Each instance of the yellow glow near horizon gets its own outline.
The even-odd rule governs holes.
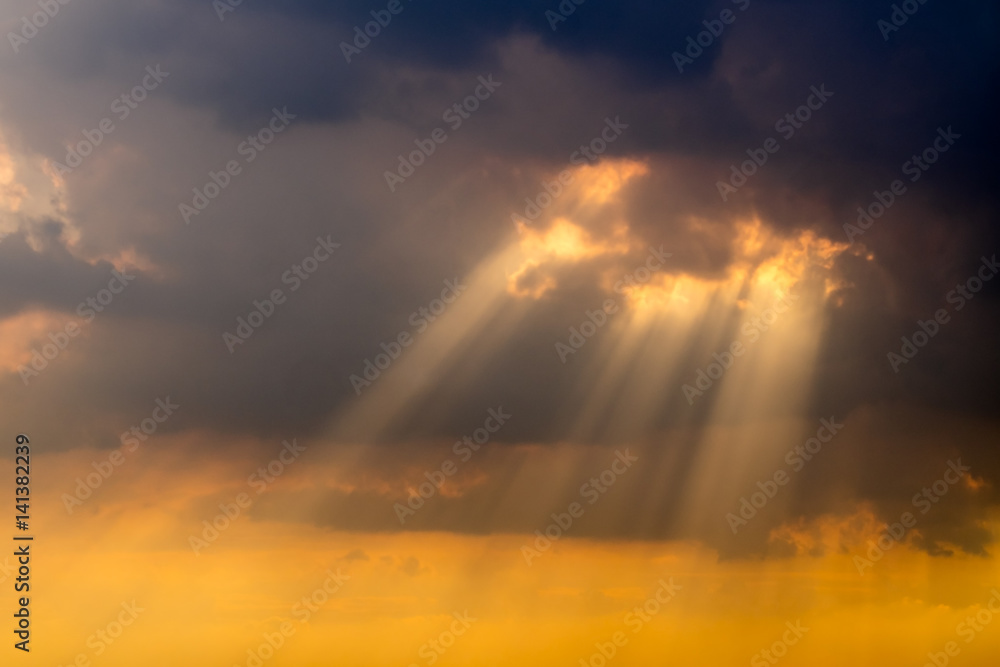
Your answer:
[[[52,628],[33,642],[32,655],[50,665],[69,665],[82,653],[94,666],[247,665],[247,649],[256,649],[287,620],[296,630],[264,665],[276,667],[366,666],[428,664],[417,652],[449,626],[452,612],[467,612],[476,620],[440,660],[440,665],[571,665],[589,657],[618,630],[629,638],[614,659],[615,666],[638,667],[670,661],[686,664],[748,664],[753,655],[780,637],[786,621],[802,620],[810,633],[781,660],[790,667],[837,667],[844,664],[920,665],[924,655],[956,639],[955,626],[984,608],[999,580],[996,559],[961,554],[937,559],[902,543],[861,577],[851,559],[879,527],[865,507],[776,528],[773,541],[793,545],[792,555],[764,560],[721,559],[715,551],[692,541],[586,540],[569,535],[527,567],[518,550],[532,535],[381,532],[318,530],[313,524],[242,515],[199,557],[187,547],[186,536],[241,487],[248,460],[220,459],[210,471],[167,445],[140,451],[70,517],[59,502],[37,503],[38,538],[49,547],[33,554],[32,564],[47,576],[31,610],[39,628]],[[38,454],[40,498],[57,498],[92,461],[108,453],[94,450]],[[961,642],[963,664],[987,665],[1000,649],[996,618],[972,643]],[[654,594],[662,578],[681,586],[676,596],[637,630],[625,617]],[[328,569],[350,576],[305,622],[292,609],[321,585]],[[144,610],[99,656],[89,638],[115,620],[123,601]],[[310,470],[290,471],[267,493],[281,493],[303,473],[316,482],[351,473],[314,462]],[[191,434],[167,438],[187,438],[192,451],[204,448]],[[13,475],[12,461],[1,461],[0,475]],[[64,591],[58,598],[43,593],[44,589]],[[987,527],[997,531],[996,516]]]

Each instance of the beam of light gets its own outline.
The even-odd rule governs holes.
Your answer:
[[[648,173],[647,165],[630,159],[577,167],[573,172],[574,180],[531,227],[520,223],[517,235],[508,244],[482,260],[467,278],[468,290],[437,319],[363,395],[331,420],[330,437],[337,441],[369,445],[426,403],[423,399],[434,391],[437,409],[447,408],[439,389],[446,384],[454,390],[477,380],[476,371],[497,355],[526,316],[538,305],[538,299],[559,286],[560,269],[591,258],[624,256],[631,248],[627,225],[622,221],[620,193],[631,180]],[[333,454],[340,465],[355,466],[374,454],[363,447]],[[578,220],[596,220],[597,231],[580,224]]]
[[[517,326],[527,310],[526,305],[509,300],[503,268],[512,261],[512,250],[508,249],[492,257],[476,268],[468,278],[463,280],[469,287],[421,334],[417,334],[415,340],[371,386],[364,389],[360,398],[343,414],[336,419],[333,429],[335,436],[354,441],[374,441],[411,412],[419,398],[460,371],[468,375],[469,368],[459,369],[460,362],[477,363],[476,357],[495,349]]]
[[[822,340],[826,299],[837,285],[827,276],[834,257],[847,249],[846,244],[836,244],[803,231],[798,237],[778,242],[778,252],[757,267],[748,284],[746,304],[732,338],[741,342],[747,349],[714,385],[708,425],[739,425],[731,429],[707,429],[699,443],[693,467],[686,476],[686,506],[681,513],[691,526],[709,522],[722,532],[729,529],[721,517],[732,510],[734,499],[755,490],[756,481],[770,478],[774,470],[784,468],[783,454],[808,436],[808,426],[802,422],[807,410],[817,350]],[[743,335],[748,330],[758,338]]]
[[[332,429],[335,435],[356,442],[372,441],[411,412],[420,397],[447,379],[454,384],[456,374],[469,381],[475,377],[474,371],[491,358],[508,339],[533,306],[533,301],[558,285],[558,267],[600,256],[622,255],[629,251],[627,228],[615,223],[604,238],[594,235],[570,220],[570,215],[583,209],[604,208],[618,203],[614,196],[634,177],[647,173],[646,165],[629,160],[576,168],[573,182],[558,201],[547,210],[543,219],[552,223],[547,226],[521,227],[517,238],[481,262],[467,279],[468,290],[439,317],[389,369],[345,412],[335,418]]]
[[[420,397],[447,378],[453,384],[455,372],[471,376],[470,370],[487,360],[510,336],[532,307],[532,302],[558,286],[558,269],[593,257],[625,255],[630,248],[627,227],[621,223],[614,208],[619,202],[615,196],[633,178],[649,172],[644,164],[630,159],[578,167],[573,171],[574,181],[531,228],[521,223],[517,239],[482,260],[467,279],[468,289],[378,379],[347,411],[335,417],[332,428],[336,435],[356,442],[374,440],[411,411]],[[611,209],[607,234],[595,234],[573,221],[577,218],[592,216]]]
[[[807,407],[815,357],[823,336],[826,301],[841,286],[830,275],[834,259],[848,247],[816,236],[808,230],[786,238],[779,235],[758,219],[740,222],[732,242],[732,259],[724,277],[712,279],[667,272],[625,291],[624,312],[591,342],[582,381],[563,417],[576,441],[600,440],[639,443],[649,438],[665,420],[693,426],[695,435],[687,446],[679,430],[669,448],[689,448],[687,454],[664,450],[668,443],[649,449],[647,462],[648,490],[634,520],[641,531],[663,526],[665,510],[692,526],[714,520],[724,530],[728,529],[722,518],[732,497],[719,489],[738,489],[754,482],[761,466],[773,468],[783,465],[780,455],[807,436],[802,420]],[[695,385],[695,368],[707,369],[717,354],[726,357],[737,340],[744,350],[698,399],[698,406],[689,405],[681,390],[682,384]]]
[[[647,281],[614,293],[612,286],[637,254],[648,246],[630,230],[624,204],[628,183],[649,173],[647,165],[623,159],[575,169],[573,183],[536,221],[518,223],[518,235],[479,264],[468,279],[468,290],[358,399],[332,421],[332,439],[368,445],[427,406],[427,397],[434,391],[435,408],[443,410],[458,397],[455,390],[474,382],[480,369],[503,350],[520,324],[535,310],[559,295],[569,271],[579,266],[599,267],[592,282],[621,308],[574,359],[581,381],[552,419],[573,445],[592,441],[642,443],[671,423],[676,436],[648,449],[646,494],[632,519],[642,531],[663,528],[665,511],[692,522],[721,519],[730,498],[717,490],[745,486],[762,465],[780,465],[778,455],[800,441],[815,357],[822,337],[827,300],[840,286],[832,277],[833,262],[848,246],[824,239],[809,230],[782,235],[758,218],[733,222],[729,264],[723,272],[707,277],[664,268]],[[746,350],[691,406],[681,386],[695,383],[694,369],[706,367],[739,340]],[[568,466],[560,478],[546,480],[552,499],[578,486],[581,471]],[[507,470],[507,497],[496,498],[501,508],[532,478],[530,469]],[[363,446],[339,457],[347,466],[373,454]],[[783,299],[790,305],[775,319],[758,320]],[[757,329],[756,340],[747,339],[746,327]],[[562,370],[553,357],[553,374]]]

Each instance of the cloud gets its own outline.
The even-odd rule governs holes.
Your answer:
[[[67,7],[24,51],[0,63],[4,102],[0,115],[0,331],[13,331],[0,351],[0,395],[11,408],[0,421],[11,432],[29,426],[54,448],[111,447],[156,397],[169,394],[187,406],[170,431],[216,434],[222,440],[310,437],[333,449],[357,442],[348,423],[397,455],[421,443],[433,451],[477,427],[485,407],[503,404],[516,415],[498,441],[551,450],[566,442],[646,446],[664,433],[667,452],[624,499],[690,472],[714,414],[741,398],[718,392],[690,411],[679,389],[739,332],[735,326],[772,303],[760,283],[787,290],[797,283],[815,296],[805,327],[768,347],[779,373],[751,375],[738,393],[752,398],[781,387],[806,417],[885,412],[901,419],[933,419],[937,439],[913,436],[928,459],[954,455],[952,433],[983,422],[994,406],[996,283],[989,283],[906,368],[894,374],[885,358],[996,250],[996,85],[995,15],[975,3],[929,6],[887,42],[875,26],[884,8],[858,3],[754,2],[688,72],[678,74],[671,55],[718,12],[705,2],[650,8],[647,3],[585,3],[552,32],[543,1],[457,9],[437,2],[412,3],[349,65],[337,46],[372,9],[368,3],[291,3],[278,8],[246,5],[220,23],[208,4],[148,1],[123,8],[111,2]],[[852,436],[851,450],[869,465],[848,488],[833,488],[817,466],[797,496],[803,517],[851,514],[862,501],[881,519],[926,471],[873,423]],[[487,520],[505,485],[528,475],[518,449],[416,520],[414,528],[472,532],[534,529],[547,513],[509,500],[506,518]],[[307,521],[348,529],[396,530],[386,489],[405,474],[385,463],[371,472],[381,485],[312,490]],[[349,379],[413,324],[410,317],[438,297],[443,281],[474,276],[480,280],[360,399]],[[113,269],[134,271],[137,279],[39,376],[26,386],[17,369],[107,283]],[[628,504],[610,500],[580,535],[656,538],[696,536],[725,548],[719,534],[681,529],[664,518],[681,490],[656,494],[644,522],[618,520]],[[53,169],[151,64],[171,74],[72,174]],[[962,135],[860,239],[849,239],[843,228],[903,174],[903,164],[949,126]],[[503,84],[392,193],[384,175],[445,121],[443,112],[473,93],[480,75],[492,75]],[[926,523],[926,550],[984,552],[990,538],[977,524],[992,494],[969,495],[965,513]],[[612,296],[620,299],[620,315],[564,365],[554,346]],[[286,302],[230,355],[222,338],[277,288],[286,290]],[[311,252],[319,236],[341,244],[337,253],[295,291],[282,278]],[[178,210],[234,159],[242,171],[187,225]],[[644,261],[652,245],[672,254],[647,287],[618,295],[613,285]],[[251,162],[238,149],[285,106],[298,118]],[[510,222],[565,172],[577,180],[520,233]],[[718,187],[772,137],[781,145],[724,201]],[[790,137],[775,125],[806,102],[816,85],[834,92]],[[616,118],[628,126],[593,163],[572,162]],[[655,308],[678,294],[698,306],[673,315]],[[961,447],[981,455],[990,426],[983,425]],[[993,484],[997,472],[983,462],[983,480]],[[766,549],[766,531],[746,542]]]

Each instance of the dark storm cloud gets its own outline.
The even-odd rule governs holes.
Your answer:
[[[257,115],[275,104],[289,104],[307,121],[342,121],[375,113],[422,131],[427,111],[411,99],[438,92],[438,109],[453,101],[447,76],[474,75],[502,66],[496,44],[513,35],[532,36],[554,51],[584,64],[599,76],[570,92],[580,106],[569,111],[559,106],[556,91],[526,90],[515,80],[506,89],[539,102],[531,123],[538,131],[522,132],[520,140],[500,130],[490,148],[550,161],[562,159],[562,150],[537,135],[560,135],[590,108],[626,115],[637,126],[627,141],[632,150],[697,154],[737,163],[774,131],[774,121],[804,102],[811,86],[826,83],[837,97],[790,142],[760,180],[793,181],[806,188],[827,184],[832,206],[848,205],[892,172],[942,125],[952,125],[967,138],[961,158],[935,168],[935,180],[966,192],[982,191],[998,136],[991,114],[997,103],[997,47],[990,37],[997,21],[995,10],[980,3],[926,4],[886,41],[875,23],[892,9],[868,3],[783,3],[756,1],[742,11],[732,3],[686,3],[650,7],[648,3],[584,3],[554,32],[543,15],[556,4],[539,2],[478,6],[410,2],[351,64],[345,62],[338,45],[379,6],[364,2],[336,3],[303,2],[277,6],[244,4],[220,22],[208,3],[153,3],[124,7],[109,2],[59,16],[8,68],[42,66],[66,78],[115,77],[123,87],[131,84],[130,62],[164,62],[174,77],[164,94],[189,104],[205,106],[242,131],[252,130]],[[705,30],[702,21],[715,20],[722,8],[734,10],[737,17],[684,74],[678,73],[672,54],[685,49],[686,38]],[[411,82],[386,80],[384,71],[402,67],[427,74]],[[757,203],[779,221],[794,225],[765,197]],[[724,77],[716,76],[725,49],[734,54]],[[840,177],[848,168],[854,179]]]
[[[5,91],[1,118],[19,144],[62,162],[66,145],[106,114],[108,101],[131,88],[145,65],[161,63],[171,76],[67,182],[67,217],[82,233],[71,252],[60,222],[22,219],[22,231],[0,241],[0,316],[41,308],[67,313],[103,285],[111,265],[82,260],[133,248],[152,265],[81,342],[27,390],[13,373],[1,385],[56,448],[85,444],[115,445],[118,432],[143,416],[154,397],[170,394],[186,407],[168,426],[266,437],[316,434],[355,397],[347,378],[407,325],[408,315],[433,298],[444,279],[465,276],[512,233],[508,216],[565,166],[575,148],[598,135],[606,117],[620,117],[630,126],[606,155],[647,159],[653,172],[630,186],[626,216],[637,238],[675,253],[670,270],[711,278],[731,263],[732,220],[755,215],[784,231],[810,228],[839,243],[848,240],[843,228],[901,173],[901,165],[932,142],[941,126],[962,136],[858,242],[876,253],[874,263],[845,253],[835,271],[849,283],[821,348],[812,412],[847,414],[863,405],[899,402],[947,407],[956,420],[994,410],[996,280],[898,375],[891,372],[885,356],[987,258],[997,251],[997,8],[980,2],[927,3],[886,41],[875,22],[890,17],[891,3],[772,2],[660,4],[587,0],[552,31],[544,14],[559,2],[459,3],[404,1],[404,10],[348,65],[338,45],[386,3],[245,3],[220,22],[210,2],[72,3],[16,56],[7,50],[0,65]],[[503,402],[518,415],[505,436],[511,441],[562,441],[578,404],[565,404],[587,377],[582,364],[560,366],[552,344],[606,296],[592,277],[605,269],[625,271],[636,258],[582,263],[560,274],[560,292],[539,304],[486,363],[474,384],[443,382],[415,395],[411,412],[384,437],[388,442],[457,435],[472,425],[484,406]],[[327,234],[342,248],[250,341],[229,355],[220,337]],[[389,193],[382,173],[442,122],[442,110],[472,93],[478,76],[492,73],[503,85],[396,193]],[[187,226],[176,209],[233,157],[239,143],[266,123],[275,105],[298,116],[292,126]],[[481,519],[503,488],[498,486],[460,500],[442,500],[447,512],[421,517],[416,527],[482,531],[533,528],[539,516],[518,510],[490,525]],[[898,445],[891,458],[874,460],[852,496],[876,500],[884,517],[921,477]],[[316,523],[349,528],[391,527],[393,517],[359,491],[318,501]],[[671,56],[727,7],[738,17],[682,74]],[[771,136],[782,148],[725,202],[716,185]],[[975,553],[983,548],[974,510],[941,515],[939,534]],[[686,536],[664,517],[644,526],[596,521],[580,535]],[[834,95],[788,139],[774,125],[824,84]],[[818,481],[801,500],[810,518],[839,506]],[[998,472],[977,439],[973,446],[985,477],[996,480]],[[650,431],[677,425],[665,408]],[[695,235],[685,224],[694,217],[713,224]],[[897,465],[907,472],[898,485],[883,482]],[[701,361],[689,358],[678,372],[690,376]],[[91,426],[94,412],[114,412],[113,418]],[[693,441],[674,444],[689,456]],[[57,404],[62,420],[45,418]]]
[[[28,305],[49,307],[54,309],[71,311],[88,296],[92,295],[105,286],[111,276],[112,265],[93,266],[72,256],[66,249],[61,238],[62,230],[61,222],[43,222],[38,226],[40,233],[36,237],[42,244],[41,251],[35,252],[28,244],[25,238],[17,233],[0,239],[0,283],[8,288],[0,291],[0,317],[7,317],[19,313]],[[66,286],[73,286],[76,291],[72,291]]]

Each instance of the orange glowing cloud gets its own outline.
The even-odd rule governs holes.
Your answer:
[[[49,333],[57,334],[64,331],[67,324],[77,319],[68,315],[45,311],[33,311],[23,313],[0,321],[0,368],[16,373],[20,366],[29,364],[33,354],[32,350],[50,342]]]
[[[509,294],[521,298],[539,299],[559,287],[558,270],[600,257],[623,257],[648,244],[633,234],[619,207],[626,194],[625,188],[631,181],[650,172],[648,164],[632,160],[609,160],[593,166],[582,166],[571,170],[572,180],[561,195],[552,198],[534,221],[515,219],[519,237],[514,248],[519,258],[515,268],[507,272]],[[832,275],[833,262],[841,253],[853,252],[850,245],[821,237],[809,228],[790,235],[781,234],[758,217],[734,221],[730,247],[731,259],[723,277],[714,278],[681,274],[664,269],[647,280],[628,285],[623,291],[637,311],[662,311],[672,304],[683,307],[705,303],[720,291],[726,294],[725,299],[744,309],[748,304],[747,295],[766,295],[769,300],[792,291],[794,285],[806,279],[822,279],[826,296],[846,286]],[[602,274],[601,285],[607,292],[622,277],[620,268],[610,268]],[[687,224],[692,230],[707,229],[712,226],[706,221],[691,218]]]
[[[19,217],[40,218],[46,217],[67,223],[62,197],[63,182],[43,157],[19,153],[5,140],[2,127],[0,127],[0,237],[17,229],[20,225]],[[71,234],[75,241],[76,232],[71,228]]]
[[[588,165],[580,167],[573,172],[574,182],[581,192],[583,201],[589,204],[599,205],[608,203],[618,196],[627,184],[636,177],[649,174],[649,168],[645,163],[633,160],[624,159],[622,160],[608,160],[592,166]]]
[[[532,225],[523,219],[514,221],[520,236],[515,246],[520,256],[518,267],[508,273],[508,292],[515,296],[537,299],[557,287],[558,282],[553,274],[558,267],[602,256],[627,254],[632,246],[627,224],[608,208],[620,199],[623,189],[634,178],[649,173],[649,168],[643,163],[632,160],[609,160],[596,165],[579,166],[571,171],[572,180],[565,186],[565,190],[550,201]],[[582,221],[594,219],[604,222],[610,219],[610,235],[599,239]]]
[[[27,195],[27,188],[15,180],[16,174],[13,160],[1,136],[0,138],[0,206],[11,212],[17,212],[21,207],[22,202]]]
[[[508,277],[508,292],[519,297],[529,297],[537,299],[557,286],[557,281],[550,271],[553,266],[576,263],[583,260],[606,255],[623,255],[628,252],[627,229],[622,226],[616,227],[612,238],[604,242],[595,240],[589,232],[564,218],[558,218],[544,231],[525,229],[519,244],[523,261]]]
[[[826,296],[845,285],[833,276],[832,269],[836,257],[850,248],[849,244],[836,242],[820,237],[813,230],[805,230],[792,237],[782,237],[758,219],[736,223],[736,233],[731,244],[732,259],[723,277],[713,278],[666,272],[655,274],[648,282],[627,287],[624,291],[636,314],[664,312],[674,309],[704,308],[715,297],[723,295],[724,300],[743,310],[755,302],[757,308],[770,306],[774,300],[792,292],[796,284],[810,277],[824,281]],[[610,286],[610,277],[605,276],[604,287]]]

